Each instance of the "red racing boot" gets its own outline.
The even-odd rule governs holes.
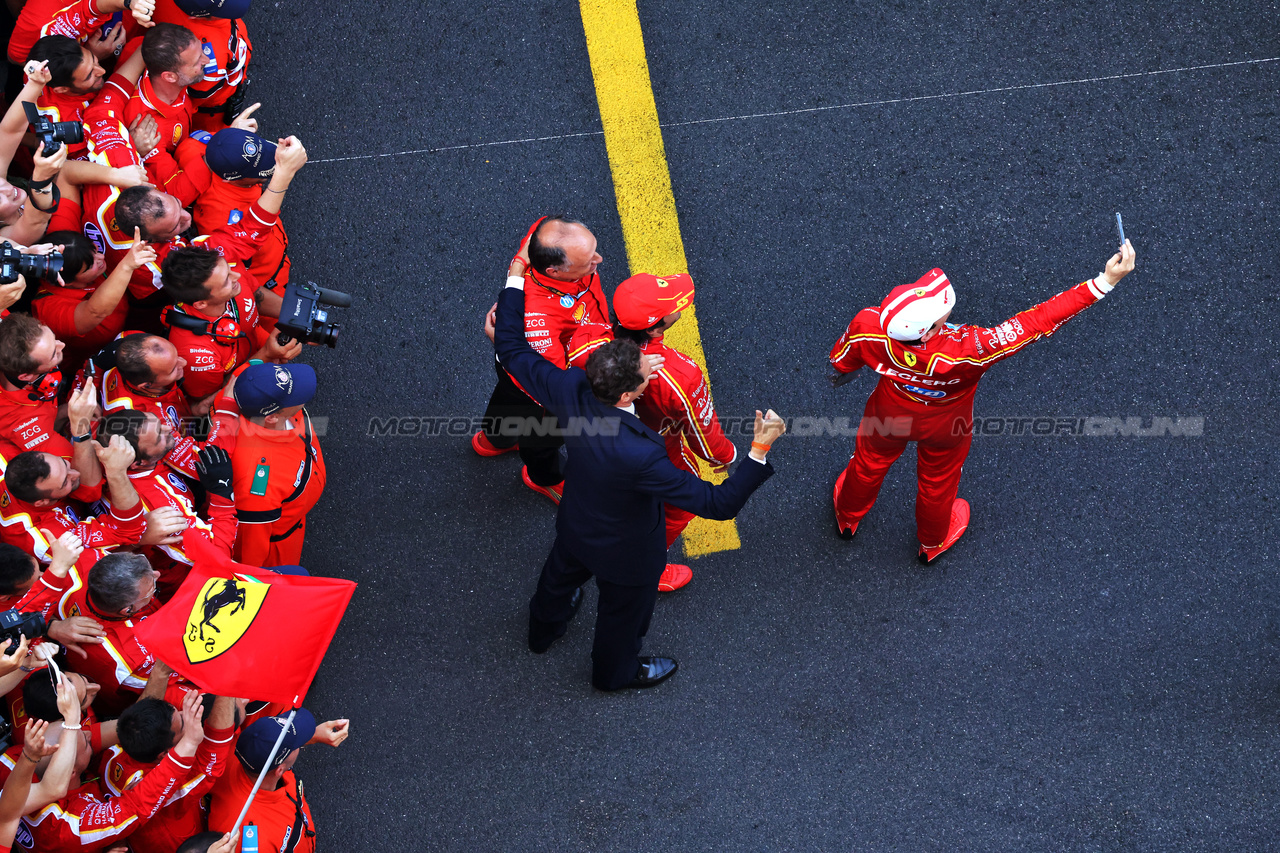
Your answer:
[[[839,537],[847,541],[852,540],[857,530],[860,519],[855,521],[849,521],[842,519],[841,514],[836,510],[837,533]],[[838,502],[838,497],[844,482],[845,476],[847,472],[847,468],[840,473],[837,479],[833,492],[833,502]]]
[[[563,488],[563,481],[552,486],[542,486],[535,483],[530,479],[527,470],[527,466],[522,466],[521,475],[524,484],[531,489],[547,497],[558,505],[562,496]]]
[[[518,449],[518,444],[505,448],[500,448],[493,445],[483,431],[479,431],[472,435],[471,444],[474,451],[479,455],[483,457],[495,457]]]
[[[681,588],[688,584],[692,578],[692,571],[687,565],[677,564],[667,564],[659,580],[658,587],[659,592],[671,592]]]
[[[935,548],[929,548],[921,544],[917,558],[924,564],[932,563],[935,559],[952,546],[966,531],[970,521],[970,507],[967,501],[958,498],[953,501],[951,512],[950,525],[947,536],[943,543]]]

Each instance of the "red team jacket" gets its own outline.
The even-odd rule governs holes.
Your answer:
[[[202,446],[192,438],[184,434],[188,421],[192,414],[186,397],[176,385],[160,397],[149,396],[131,387],[120,375],[116,368],[111,368],[103,374],[100,389],[100,400],[104,414],[114,411],[127,409],[153,413],[162,421],[170,424],[176,437],[175,447],[164,457],[164,462],[173,469],[193,479],[199,479],[195,467],[195,457]]]
[[[148,821],[129,836],[129,846],[136,853],[171,853],[190,837],[204,831],[206,816],[201,801],[225,770],[235,739],[235,729],[225,730],[208,730],[187,777],[163,800],[159,811]],[[103,782],[111,797],[123,797],[131,785],[139,784],[160,762],[145,764],[132,759],[117,745],[108,750],[103,773]]]
[[[1063,323],[1103,297],[1109,289],[1091,280],[1075,286],[991,328],[948,324],[933,338],[921,346],[907,347],[887,336],[881,328],[879,307],[860,310],[831,350],[830,361],[837,371],[848,374],[866,364],[882,376],[873,394],[907,411],[955,407],[960,415],[971,417],[972,403],[978,380],[997,362],[1017,352],[1030,343],[1053,334]]]
[[[135,787],[119,796],[108,796],[99,783],[89,783],[73,791],[61,800],[24,817],[20,829],[25,829],[30,845],[21,845],[24,835],[20,830],[15,846],[34,851],[80,850],[84,853],[112,846],[147,824],[193,773],[212,768],[216,760],[216,745],[205,738],[193,758],[181,758],[171,749],[152,770],[146,773]]]

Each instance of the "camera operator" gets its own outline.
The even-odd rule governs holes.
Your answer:
[[[42,142],[34,156],[34,166],[28,190],[24,192],[0,177],[0,237],[16,243],[32,243],[38,241],[47,229],[51,215],[57,209],[54,182],[67,160],[67,147],[64,145],[46,157]],[[42,84],[33,86],[29,83],[17,101],[8,109],[0,126],[0,174],[7,174],[13,157],[28,128],[23,98],[39,90]]]
[[[149,244],[136,239],[132,249],[107,276],[105,257],[86,236],[73,230],[50,233],[47,239],[62,246],[63,264],[60,283],[44,281],[32,300],[31,309],[34,316],[51,329],[57,338],[66,344],[62,368],[67,375],[76,373],[88,357],[113,340],[123,331],[129,306],[124,297],[133,271],[155,260],[155,253]]]
[[[276,224],[283,197],[295,174],[306,163],[307,153],[295,136],[279,141],[276,153],[276,167],[265,192],[236,227],[233,238],[221,237],[218,252],[171,246],[162,251],[162,284],[176,305],[167,311],[164,321],[170,328],[169,336],[188,365],[181,385],[190,400],[200,399],[218,390],[236,366],[254,358],[275,362],[287,362],[302,352],[300,342],[280,343],[278,333],[270,333],[262,327],[254,293],[261,283],[243,267]],[[147,237],[147,226],[144,222],[142,236]]]
[[[254,203],[261,198],[275,167],[276,145],[255,134],[235,128],[226,128],[214,134],[204,152],[204,160],[212,174],[210,185],[199,197],[192,212],[196,227],[203,233],[210,233],[220,227],[235,225],[243,220]],[[278,219],[246,265],[264,285],[257,291],[260,313],[270,318],[279,317],[281,297],[289,280],[290,260],[287,253],[288,239],[282,219]]]

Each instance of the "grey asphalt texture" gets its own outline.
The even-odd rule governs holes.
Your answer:
[[[856,311],[939,265],[960,294],[955,320],[990,326],[1098,272],[1115,247],[1114,211],[1122,211],[1139,266],[1107,299],[989,374],[977,396],[983,418],[1203,418],[1198,436],[989,435],[975,439],[960,491],[974,506],[970,532],[934,567],[914,561],[914,460],[904,455],[852,544],[835,538],[829,488],[853,449],[850,436],[786,435],[770,457],[778,471],[739,515],[742,549],[693,560],[694,583],[659,601],[646,649],[680,659],[680,673],[654,690],[602,695],[588,685],[594,587],[568,636],[542,657],[525,649],[526,604],[553,536],[553,506],[521,484],[517,458],[478,459],[462,435],[370,435],[375,417],[478,417],[493,385],[492,356],[479,328],[521,234],[537,215],[567,210],[598,235],[608,294],[629,272],[577,3],[259,2],[248,16],[264,134],[301,136],[312,158],[285,202],[296,275],[355,294],[336,349],[306,353],[323,377],[312,414],[330,418],[323,441],[331,483],[309,526],[305,564],[315,573],[353,578],[361,584],[307,702],[319,718],[351,717],[353,736],[340,750],[310,749],[299,763],[326,851],[1275,850],[1280,832],[1280,583],[1276,562],[1278,82],[1276,3],[826,2],[642,0],[640,15],[717,409],[728,417],[770,406],[789,418],[857,417],[875,378],[868,371],[840,390],[826,384],[826,353]]]

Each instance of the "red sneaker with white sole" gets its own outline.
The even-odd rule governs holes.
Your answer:
[[[483,431],[479,431],[472,435],[471,444],[474,451],[479,455],[483,457],[495,457],[518,449],[518,444],[513,445],[505,448],[500,448],[492,444]]]
[[[530,479],[527,470],[527,466],[522,466],[521,475],[524,484],[531,489],[547,497],[558,505],[561,499],[563,490],[563,481],[553,486],[542,486],[535,483]]]
[[[837,532],[840,538],[848,541],[853,539],[859,524],[860,520],[851,522],[842,520],[841,515],[837,509],[836,514]],[[847,468],[841,472],[836,481],[833,491],[833,502],[837,500],[843,484],[847,470]]]
[[[692,580],[692,571],[687,565],[677,564],[667,564],[659,580],[658,588],[659,592],[672,592],[685,586]]]
[[[965,533],[970,522],[970,507],[967,501],[958,498],[953,501],[951,512],[950,525],[947,536],[943,543],[935,548],[929,548],[921,545],[918,554],[918,558],[922,563],[929,564],[954,544]]]

